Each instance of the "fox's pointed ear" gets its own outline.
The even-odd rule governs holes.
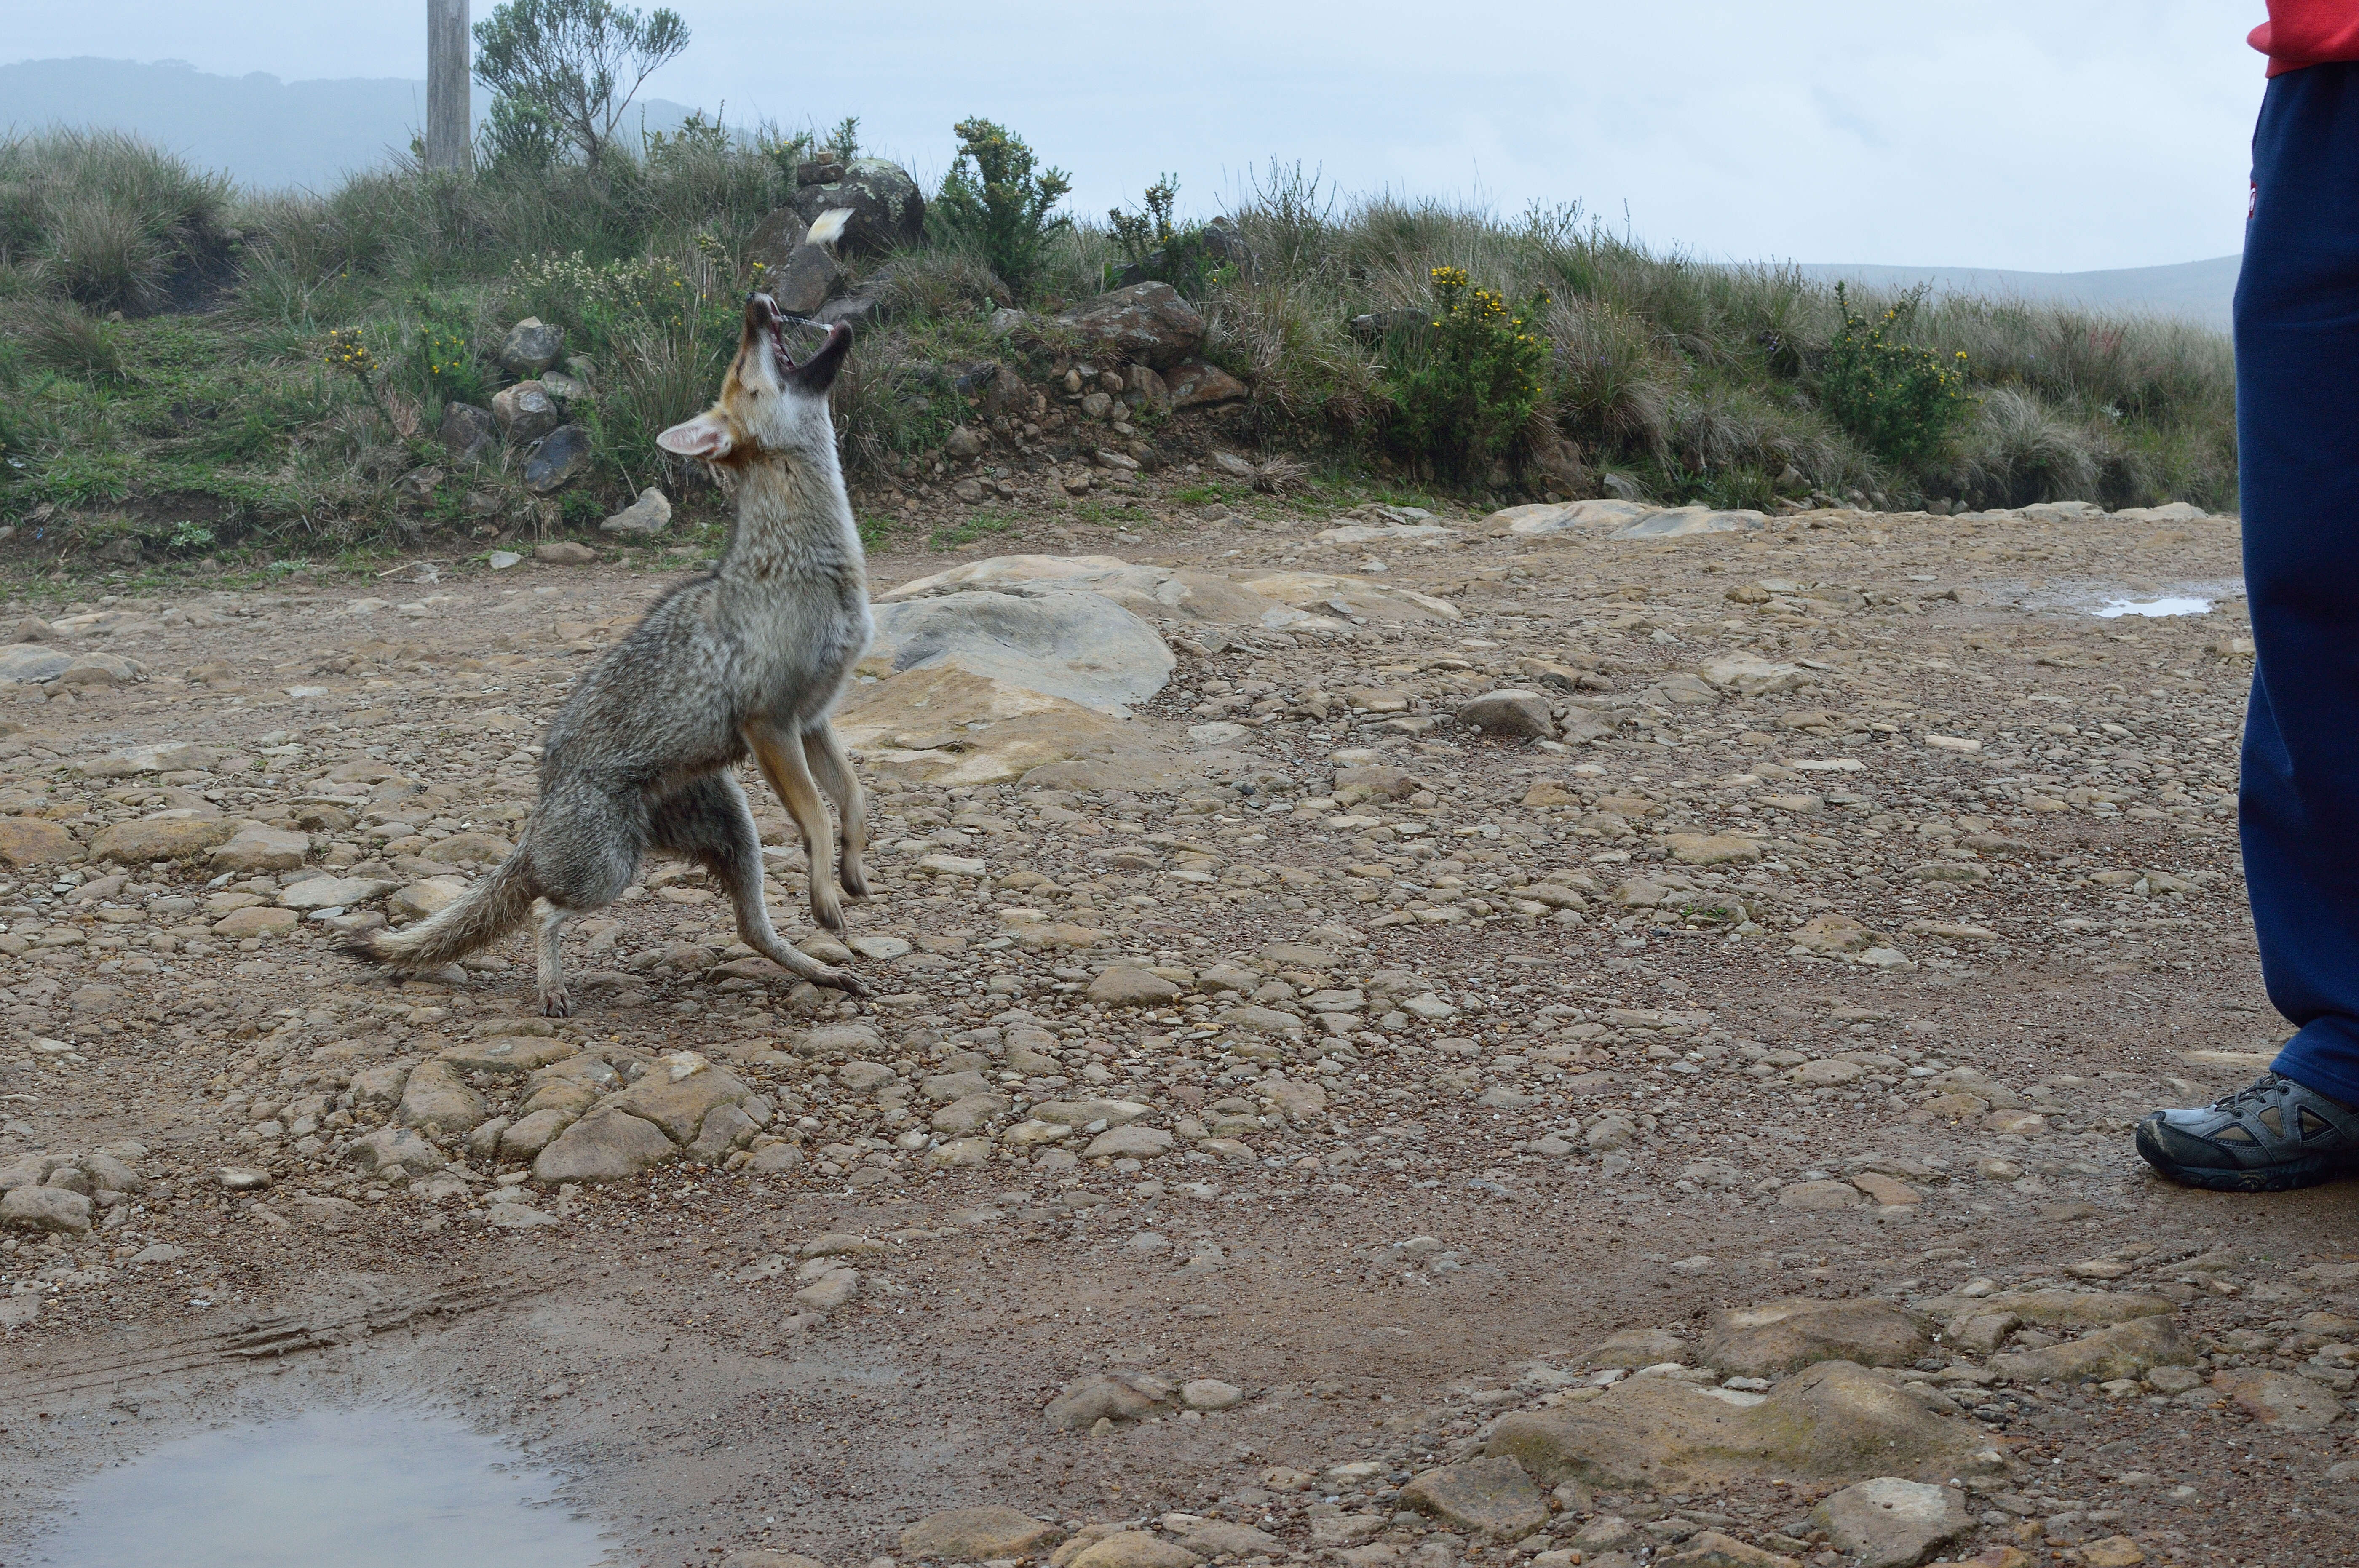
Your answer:
[[[663,449],[675,455],[717,461],[729,454],[734,442],[727,422],[710,411],[664,430],[658,438],[658,445]]]

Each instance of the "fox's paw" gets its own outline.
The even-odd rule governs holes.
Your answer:
[[[838,968],[830,968],[813,978],[816,984],[838,989],[853,997],[865,999],[873,997],[875,993],[865,982],[849,970]]]
[[[560,986],[544,990],[540,994],[540,1007],[544,1017],[563,1018],[571,1016],[572,1008],[569,990]]]
[[[867,898],[870,894],[871,889],[863,865],[857,860],[846,860],[841,864],[839,879],[843,892],[853,898]]]

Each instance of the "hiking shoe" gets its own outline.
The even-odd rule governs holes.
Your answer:
[[[2136,1151],[2157,1170],[2177,1181],[2212,1190],[2247,1192],[2281,1191],[2315,1184],[2359,1169],[2359,1111],[2273,1072],[2206,1108],[2157,1110],[2142,1119],[2136,1131]]]

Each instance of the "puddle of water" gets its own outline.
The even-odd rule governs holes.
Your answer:
[[[2213,609],[2212,600],[2201,598],[2168,596],[2143,601],[2116,600],[2091,612],[2098,618],[2113,619],[2126,616],[2158,618],[2206,614]]]
[[[592,1568],[607,1560],[596,1527],[555,1500],[555,1480],[508,1447],[447,1416],[379,1410],[321,1410],[285,1421],[210,1433],[173,1443],[90,1477],[64,1526],[41,1541],[34,1562],[66,1568],[141,1568],[167,1560],[179,1568],[408,1568],[433,1560],[499,1563],[503,1568]]]

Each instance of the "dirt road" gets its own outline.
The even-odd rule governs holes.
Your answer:
[[[1932,1521],[1904,1560],[2293,1564],[2350,1559],[2359,1285],[2353,1188],[2228,1198],[2157,1184],[2128,1148],[2136,1117],[2248,1081],[2282,1030],[2260,992],[2239,880],[2232,793],[2248,658],[2232,519],[1829,514],[1648,540],[1518,518],[1300,515],[1180,514],[1117,538],[1044,514],[993,550],[1121,557],[1177,662],[1152,697],[1042,718],[881,665],[849,703],[877,811],[876,896],[853,909],[848,957],[883,994],[870,1006],[798,989],[741,948],[702,874],[668,864],[575,938],[576,1016],[539,1019],[522,941],[439,976],[392,979],[342,956],[342,933],[429,907],[508,848],[533,804],[533,744],[570,683],[687,563],[484,566],[70,604],[21,600],[45,683],[2,687],[0,1183],[13,1188],[0,1263],[0,1561],[15,1562],[77,1478],[173,1431],[336,1400],[448,1404],[562,1468],[630,1563],[1057,1556],[1102,1568],[1228,1558],[1396,1564],[1879,1561],[1843,1508],[1864,1478],[1913,1481]],[[780,927],[812,941],[784,816],[758,786]],[[1058,1526],[1033,1535],[1004,1519],[902,1534],[941,1511],[988,1504]],[[879,592],[982,554],[879,557]],[[2097,607],[2180,594],[2213,602],[2206,614],[2097,617]],[[1043,581],[1038,565],[981,572],[980,586]],[[1224,582],[1284,607],[1246,621]]]

